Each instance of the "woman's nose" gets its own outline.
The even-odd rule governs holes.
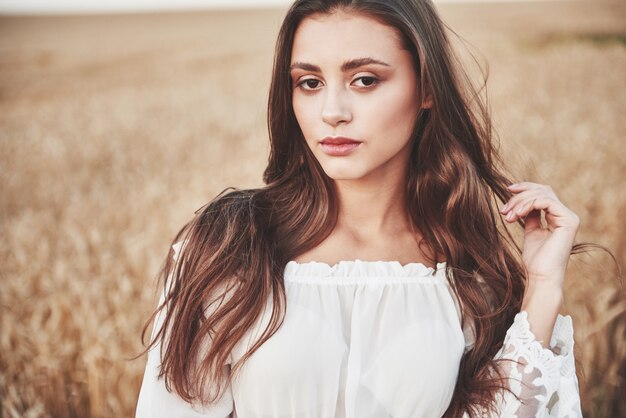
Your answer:
[[[339,87],[335,88],[328,88],[326,91],[326,95],[324,105],[322,111],[322,120],[326,123],[332,126],[335,126],[341,123],[349,123],[352,119],[352,113],[350,109],[350,105],[348,96],[349,92],[345,91],[344,87]]]

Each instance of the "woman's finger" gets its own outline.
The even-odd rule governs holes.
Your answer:
[[[534,188],[540,188],[545,190],[551,193],[554,193],[552,188],[548,185],[538,183],[530,182],[520,182],[508,186],[507,188],[512,191],[516,192],[520,192],[526,190]]]
[[[538,229],[542,229],[541,220],[541,210],[532,210],[526,216],[524,220],[524,228],[526,233],[532,232]]]
[[[559,201],[551,196],[539,195],[539,196],[525,200],[519,203],[518,209],[511,214],[514,215],[506,219],[511,222],[524,217],[534,211],[546,210],[546,220],[548,228],[552,230],[556,228],[565,227],[567,228],[578,227],[577,216]],[[533,224],[531,226],[535,227],[537,225]]]
[[[522,196],[526,195],[531,192],[536,191],[534,192],[544,191],[545,193],[552,194],[556,197],[553,191],[549,186],[536,183],[528,182],[520,182],[520,183],[509,185],[508,188],[513,194],[511,197],[500,210],[502,212],[506,212],[520,200]]]
[[[516,213],[522,210],[524,205],[530,200],[537,198],[553,198],[558,201],[554,195],[548,193],[545,189],[539,188],[531,188],[533,189],[526,190],[512,197],[507,203],[500,211],[504,215],[506,215],[507,219],[513,219]]]

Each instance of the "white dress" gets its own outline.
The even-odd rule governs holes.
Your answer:
[[[459,305],[445,277],[445,263],[438,263],[435,270],[417,262],[404,265],[394,261],[355,261],[340,261],[333,266],[318,262],[298,263],[292,260],[285,266],[284,277],[287,299],[285,320],[279,330],[250,357],[218,403],[208,407],[188,403],[166,390],[163,380],[157,378],[160,355],[159,343],[150,351],[136,411],[136,418],[168,417],[308,418],[333,417],[358,418],[409,417],[432,418],[441,417],[451,401],[462,355],[473,345],[473,330],[469,327],[461,328]],[[551,349],[542,347],[530,331],[526,311],[516,314],[498,356],[522,361],[522,365],[509,368],[509,384],[523,401],[523,405],[507,392],[499,398],[500,417],[582,417],[573,353],[573,330],[570,316],[558,316],[550,343]],[[230,354],[231,364],[243,356],[267,324],[270,312],[268,308],[259,322],[247,334]],[[180,249],[177,243],[174,247],[176,255]],[[154,329],[162,323],[158,317]]]

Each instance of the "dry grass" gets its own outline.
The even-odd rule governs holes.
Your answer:
[[[0,293],[0,417],[131,417],[146,360],[126,361],[141,349],[139,330],[155,302],[154,277],[166,255],[170,238],[198,208],[226,186],[259,187],[268,149],[264,121],[273,43],[283,11],[54,18],[0,18],[0,245],[2,285]],[[489,96],[504,155],[519,178],[552,184],[564,202],[582,217],[579,239],[608,245],[625,266],[626,246],[623,222],[626,212],[624,141],[626,106],[626,6],[622,3],[552,3],[441,6],[442,14],[452,27],[479,49],[490,64]],[[626,404],[621,394],[626,366],[626,301],[615,280],[613,267],[607,255],[575,256],[568,271],[565,311],[574,317],[578,356],[586,374],[581,385],[586,416],[605,417],[626,416]]]

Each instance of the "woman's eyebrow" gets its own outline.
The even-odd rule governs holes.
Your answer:
[[[382,61],[369,57],[359,58],[346,61],[341,65],[341,71],[344,72],[358,68],[365,65],[374,64],[385,66],[389,67],[390,65]],[[294,62],[290,67],[289,71],[291,71],[297,68],[307,71],[317,72],[321,72],[320,67],[309,63],[299,62]]]

